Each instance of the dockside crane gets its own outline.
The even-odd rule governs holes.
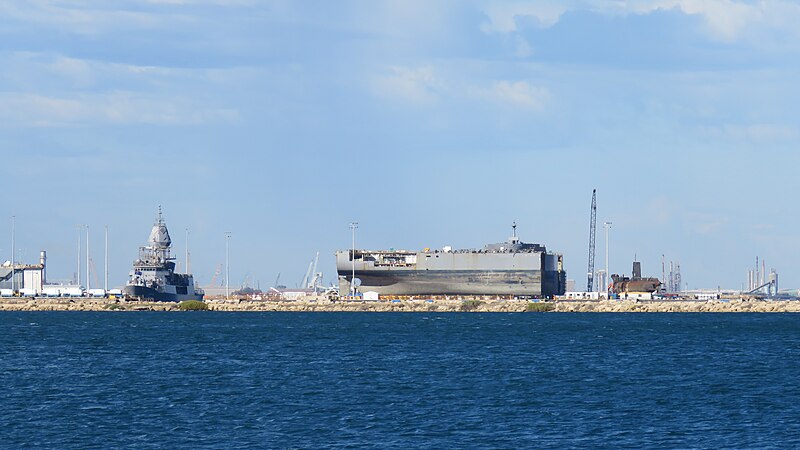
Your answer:
[[[319,256],[319,252],[317,252],[313,263],[313,268],[310,274],[311,276],[308,281],[305,287],[309,289],[316,291],[318,282],[320,277],[320,275],[317,271]]]
[[[216,268],[215,272],[210,283],[209,283],[208,287],[211,288],[217,287],[216,282],[221,273],[222,268],[222,264],[218,264]],[[222,283],[220,283],[221,287]]]
[[[310,263],[308,269],[301,285],[301,288],[306,289],[315,289],[317,280],[317,268],[319,256],[319,252],[317,252],[315,258]]]
[[[590,218],[589,246],[588,267],[588,275],[587,292],[593,292],[593,279],[595,268],[595,247],[596,225],[596,189],[593,189]]]

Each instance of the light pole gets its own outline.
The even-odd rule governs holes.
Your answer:
[[[109,226],[105,225],[105,236],[104,259],[104,290],[108,292],[108,227]]]
[[[605,285],[606,298],[608,298],[608,288],[609,284],[608,280],[610,279],[609,266],[609,229],[613,222],[604,222],[606,247],[605,264],[606,277],[605,281],[606,287]]]
[[[358,227],[358,222],[352,222],[348,225],[352,232],[352,251],[351,255],[352,269],[352,276],[350,286],[351,284],[351,293],[352,297],[355,297],[355,287],[356,289],[355,282],[355,231]]]
[[[91,289],[90,283],[90,258],[89,229],[89,225],[86,225],[86,284],[87,292]]]
[[[225,232],[226,242],[226,274],[225,278],[226,284],[226,300],[230,299],[229,298],[229,240],[231,236],[231,232]]]
[[[189,229],[187,228],[185,229],[186,235],[186,240],[185,259],[186,273],[188,274],[190,273],[189,264]]]
[[[81,260],[82,238],[82,234],[83,226],[79,224],[75,226],[78,232],[76,263],[76,282],[78,287],[82,286],[81,269]]]
[[[12,289],[12,297],[16,288],[15,279],[15,220],[15,216],[12,215],[12,222],[11,245],[11,267]]]

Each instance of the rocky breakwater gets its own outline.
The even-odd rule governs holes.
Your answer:
[[[434,301],[420,300],[386,301],[332,301],[328,300],[300,301],[271,301],[221,300],[217,299],[204,302],[209,310],[239,312],[253,311],[315,312],[520,312],[525,311],[529,302],[520,300],[493,300],[489,301],[475,300],[438,300]],[[21,298],[0,299],[0,311],[181,311],[180,303],[166,302],[150,302],[84,298],[62,299],[40,298],[33,299]]]
[[[0,311],[169,311],[178,310],[178,303],[160,302],[118,301],[106,299],[88,299],[84,298],[68,299],[58,299],[42,298],[30,299],[14,298],[14,299],[0,299]]]
[[[342,301],[319,300],[309,301],[260,301],[238,300],[209,300],[205,303],[210,311],[244,312],[248,311],[319,312],[526,312],[590,312],[613,313],[652,312],[709,312],[713,313],[730,312],[800,312],[800,301],[726,300],[698,301],[566,301],[532,302],[525,300],[478,300],[438,299],[436,300]],[[83,298],[71,299],[43,299],[5,298],[0,300],[0,311],[181,311],[179,303],[163,302],[149,302]]]
[[[493,300],[489,301],[475,300],[437,300],[433,301],[421,300],[369,301],[330,301],[326,300],[308,301],[240,301],[210,300],[208,304],[210,310],[219,311],[276,311],[299,312],[521,312],[525,311],[530,302],[521,300]]]
[[[647,312],[690,312],[694,313],[703,312],[717,313],[728,312],[759,312],[763,313],[772,312],[800,312],[800,301],[732,300],[690,301],[620,301],[611,300],[607,301],[594,301],[578,302],[568,301],[552,302],[554,312],[597,312],[614,313]]]

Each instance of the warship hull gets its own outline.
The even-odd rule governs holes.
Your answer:
[[[123,295],[128,298],[157,301],[176,302],[187,300],[202,300],[204,295],[202,289],[196,288],[192,275],[175,273],[175,258],[171,257],[170,250],[172,242],[166,225],[162,217],[160,206],[159,212],[150,234],[147,245],[140,247],[139,252],[139,258],[134,262],[127,285],[123,289]]]
[[[149,287],[132,285],[128,285],[123,288],[123,295],[129,298],[139,298],[137,299],[165,302],[178,302],[186,300],[203,300],[203,295],[194,293],[192,294],[183,294],[163,292]]]

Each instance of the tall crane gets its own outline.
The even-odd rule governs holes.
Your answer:
[[[222,264],[218,264],[212,279],[208,286],[209,287],[211,288],[216,287],[216,282],[221,273],[222,268]],[[220,283],[221,287],[222,283]]]
[[[302,283],[301,288],[308,289],[316,288],[315,287],[317,279],[317,275],[316,271],[318,263],[319,255],[317,251],[315,259],[310,262],[308,269]]]
[[[590,221],[589,244],[588,271],[588,275],[587,292],[593,292],[593,279],[595,268],[595,246],[596,224],[596,189],[593,189],[591,208]]]
[[[313,289],[316,291],[318,280],[319,282],[320,275],[317,271],[318,262],[319,258],[319,252],[317,252],[314,260],[312,272],[311,271],[312,278],[308,282],[306,288]]]

